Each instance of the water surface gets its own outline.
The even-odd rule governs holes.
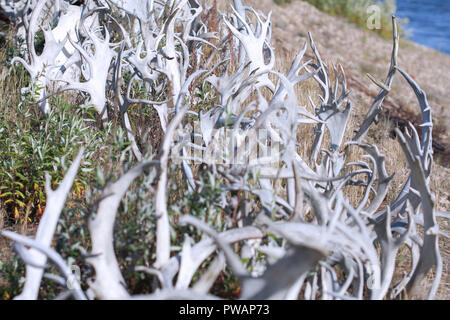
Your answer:
[[[397,11],[396,15],[401,18],[408,18],[409,22],[406,28],[412,31],[412,35],[409,36],[410,39],[425,46],[433,48],[446,53],[450,55],[450,0],[397,0]]]

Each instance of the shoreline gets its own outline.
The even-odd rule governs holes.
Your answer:
[[[405,27],[408,32],[408,39],[417,43],[444,53],[450,56],[450,38],[448,32],[444,31],[450,29],[449,17],[450,9],[448,1],[442,0],[433,0],[425,2],[414,0],[396,0],[396,7],[397,10],[396,15],[401,18],[405,18],[409,20]]]

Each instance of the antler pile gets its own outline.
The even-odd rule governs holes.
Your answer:
[[[274,71],[275,55],[270,43],[271,33],[270,13],[266,16],[235,0],[231,13],[219,15],[220,28],[211,30],[204,17],[217,9],[195,0],[109,0],[87,1],[80,8],[62,0],[26,1],[23,9],[9,7],[24,30],[26,42],[26,58],[15,57],[11,63],[20,62],[31,75],[31,89],[36,91],[36,100],[45,114],[49,111],[48,96],[69,90],[86,94],[105,123],[114,112],[120,114],[138,164],[117,180],[106,186],[88,223],[93,247],[86,261],[95,268],[95,276],[87,284],[89,288],[85,293],[67,269],[65,262],[50,246],[58,219],[82,158],[82,149],[58,189],[54,192],[47,181],[47,206],[34,241],[4,230],[1,234],[15,241],[18,253],[27,265],[25,286],[19,298],[36,299],[47,258],[57,265],[64,278],[72,283],[67,293],[79,299],[90,298],[107,299],[216,298],[208,292],[221,271],[227,265],[241,282],[241,299],[296,299],[300,295],[306,299],[372,299],[395,298],[405,290],[412,295],[430,269],[434,268],[436,274],[427,298],[435,296],[442,272],[442,263],[438,246],[439,231],[429,181],[432,163],[432,126],[431,110],[425,94],[411,77],[397,65],[398,34],[394,17],[393,53],[389,74],[384,84],[372,79],[382,89],[353,140],[344,142],[346,128],[352,109],[343,68],[329,67],[324,63],[310,33],[309,43],[316,60],[303,62],[308,43],[296,56],[287,75]],[[136,270],[155,275],[159,281],[159,289],[149,295],[133,296],[128,291],[114,251],[114,221],[121,201],[133,180],[149,171],[156,172],[156,188],[154,192],[154,214],[157,219],[156,256],[153,267],[137,266]],[[211,175],[220,181],[221,204],[225,207],[237,202],[236,196],[239,191],[247,195],[248,205],[235,206],[240,219],[227,219],[226,230],[221,233],[189,213],[177,219],[180,225],[192,225],[207,236],[195,244],[186,233],[181,252],[172,255],[170,231],[171,218],[167,211],[168,168],[170,160],[180,163],[190,191],[196,193],[202,184],[194,174],[193,161],[206,162]],[[404,133],[395,131],[411,171],[409,178],[392,204],[384,203],[392,177],[386,173],[384,158],[376,146],[361,142],[377,115],[384,99],[389,92],[396,70],[404,77],[416,94],[422,113],[421,138],[413,126]],[[144,157],[135,140],[128,114],[129,105],[136,103],[151,105],[156,109],[164,135],[159,152],[151,160]],[[316,108],[314,96],[309,98],[314,112],[298,104],[298,85],[313,78],[321,88],[320,105]],[[396,259],[403,244],[410,248],[412,263],[411,271],[399,284],[392,286]],[[214,89],[218,103],[205,112],[196,110],[195,91],[209,85]],[[298,150],[303,141],[298,129],[305,124],[315,125],[315,137],[308,159],[303,159]],[[355,208],[346,197],[344,186],[363,187],[363,196]],[[355,146],[366,152],[365,161],[348,162],[348,149]],[[192,276],[217,249],[219,255],[194,283]],[[36,54],[34,41],[36,33],[42,29],[46,41],[41,55]],[[182,130],[188,114],[199,119],[198,131]],[[131,97],[135,85],[146,90],[145,97]],[[244,242],[239,256],[229,244]],[[249,258],[254,272],[250,273],[240,258]],[[423,235],[417,231],[417,224],[423,227]],[[331,138],[326,148],[326,131]],[[254,257],[263,253],[262,262]],[[9,1],[0,4],[8,9]]]

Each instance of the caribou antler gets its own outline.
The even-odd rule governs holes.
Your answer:
[[[209,293],[219,274],[228,266],[241,285],[240,299],[380,299],[399,296],[404,290],[413,296],[431,269],[436,273],[427,298],[435,297],[443,268],[438,243],[439,235],[449,236],[439,230],[436,217],[448,218],[450,214],[436,212],[429,184],[433,158],[432,141],[432,114],[425,93],[413,79],[397,65],[398,38],[396,20],[393,16],[393,48],[389,73],[384,84],[368,76],[381,90],[352,141],[344,141],[352,109],[343,65],[326,66],[310,33],[309,46],[315,57],[314,61],[304,61],[308,41],[296,55],[287,74],[274,71],[275,56],[271,44],[271,12],[266,16],[235,0],[230,15],[221,14],[219,27],[210,28],[203,13],[216,9],[196,0],[160,1],[115,0],[89,1],[79,9],[57,0],[55,8],[48,8],[45,0],[24,6],[23,23],[27,33],[27,59],[16,57],[11,62],[21,62],[30,74],[44,112],[48,112],[46,91],[50,85],[60,86],[53,94],[70,90],[85,92],[104,121],[108,120],[106,108],[111,105],[120,116],[138,163],[115,181],[106,184],[88,220],[92,246],[86,259],[96,273],[86,281],[89,289],[84,293],[61,256],[50,247],[56,224],[82,158],[81,150],[56,191],[50,190],[50,177],[46,177],[47,205],[34,240],[6,231],[0,233],[16,242],[13,247],[26,265],[25,287],[19,298],[36,299],[43,275],[66,287],[59,297],[111,299],[217,298]],[[155,258],[131,269],[156,277],[156,292],[134,296],[127,286],[114,250],[114,224],[126,192],[134,192],[133,181],[153,167],[151,181],[145,181],[153,200],[144,207],[155,216]],[[421,138],[413,124],[396,133],[411,172],[395,200],[389,203],[387,196],[393,177],[385,168],[385,157],[375,145],[362,141],[372,123],[376,122],[384,100],[392,89],[393,77],[398,70],[417,96],[422,115]],[[164,135],[157,153],[147,156],[139,149],[142,144],[133,134],[132,125],[136,115],[132,104],[146,104],[156,109]],[[396,261],[404,245],[410,248],[412,264],[408,274],[394,287]],[[299,85],[312,78],[319,86],[322,95],[309,97],[311,106],[299,105]],[[183,173],[187,183],[180,192],[169,196],[173,168]],[[43,29],[46,42],[41,56],[36,53],[34,38],[39,27]],[[298,128],[310,123],[315,127],[311,149]],[[52,31],[41,17],[45,11],[56,13],[58,24]],[[192,198],[208,205],[205,221],[197,215],[199,206],[191,206]],[[359,159],[349,160],[349,150],[355,146],[365,153]],[[43,274],[52,261],[61,274]],[[207,224],[214,209],[221,210],[214,218],[214,227]],[[171,207],[176,213],[181,203],[184,214],[171,214]],[[353,188],[360,188],[360,193],[350,196]],[[190,160],[203,163],[199,166],[190,166]],[[423,235],[418,232],[418,225],[423,227]],[[310,154],[302,155],[308,147]],[[232,46],[237,38],[239,46]]]

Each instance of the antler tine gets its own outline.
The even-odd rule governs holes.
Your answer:
[[[430,268],[435,267],[436,273],[436,277],[429,292],[428,299],[433,299],[437,289],[437,284],[440,280],[442,272],[442,259],[439,251],[438,236],[438,232],[439,228],[437,224],[435,214],[433,209],[434,205],[425,175],[420,156],[413,154],[404,137],[400,130],[396,128],[396,133],[403,151],[404,151],[409,165],[411,169],[411,177],[412,183],[420,193],[424,218],[424,241],[418,264],[411,278],[406,287],[408,291],[414,293],[418,285]]]
[[[393,36],[393,46],[391,58],[391,62],[388,74],[384,84],[376,97],[365,118],[360,128],[352,140],[357,141],[361,141],[367,132],[372,123],[378,121],[378,115],[381,110],[383,102],[390,90],[392,84],[396,69],[397,65],[397,61],[399,40],[399,36],[397,24],[395,16],[392,16]]]

